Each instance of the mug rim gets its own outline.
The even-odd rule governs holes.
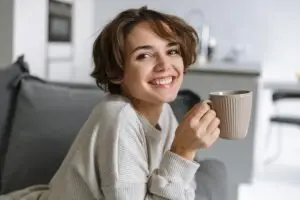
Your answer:
[[[252,91],[248,90],[219,90],[221,91],[210,92],[209,95],[212,96],[224,97],[233,96],[244,96],[251,95],[252,93]]]

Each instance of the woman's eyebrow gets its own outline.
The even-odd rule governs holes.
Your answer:
[[[146,50],[150,50],[154,48],[153,46],[149,45],[140,45],[142,46],[138,46],[131,51],[129,55],[130,55],[137,51],[138,50],[144,49]],[[171,42],[167,44],[167,47],[179,46],[179,43],[175,42]]]
[[[129,55],[130,55],[137,51],[138,50],[143,49],[150,50],[148,49],[153,49],[153,46],[149,45],[141,45],[143,46],[139,46],[135,48],[131,51]]]

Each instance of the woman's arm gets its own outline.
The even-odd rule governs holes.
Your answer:
[[[194,177],[196,172],[199,167],[199,164],[189,160],[187,160],[169,151],[166,152],[162,159],[158,168],[152,172],[149,171],[148,164],[148,157],[146,147],[147,147],[142,135],[138,132],[138,128],[136,128],[127,124],[127,125],[112,132],[99,142],[99,158],[98,158],[101,181],[101,188],[106,200],[163,200],[167,199],[176,200],[194,200],[195,194]]]

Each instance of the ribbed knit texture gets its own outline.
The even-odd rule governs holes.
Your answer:
[[[177,126],[177,122],[169,105],[165,104],[161,115],[159,121],[160,130],[157,129],[135,111],[127,99],[119,96],[109,96],[96,106],[75,140],[69,152],[57,173],[53,178],[48,186],[33,186],[20,191],[15,192],[5,196],[0,196],[0,200],[84,200],[163,200],[168,199],[175,200],[194,200],[195,196],[195,189],[194,176],[199,167],[198,163],[184,159],[177,155],[169,151],[171,145],[174,137],[174,133]]]

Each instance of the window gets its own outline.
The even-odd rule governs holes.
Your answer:
[[[53,0],[49,0],[49,7],[48,36],[48,41],[51,42],[71,42],[72,40],[72,5],[68,3],[61,2]]]

